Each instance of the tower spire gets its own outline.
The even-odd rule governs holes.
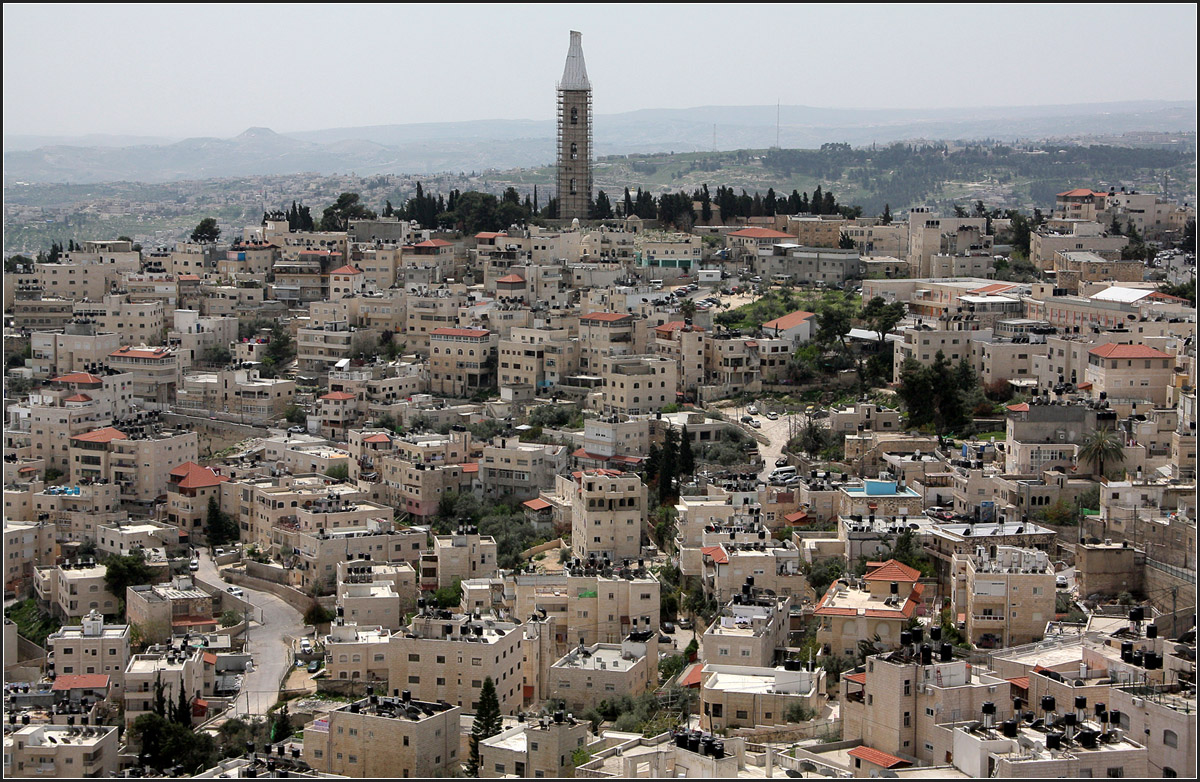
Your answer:
[[[557,85],[557,195],[558,218],[567,220],[587,218],[591,201],[593,179],[591,158],[592,140],[592,113],[591,85],[587,75],[581,42],[582,34],[571,30],[569,47],[562,78]]]

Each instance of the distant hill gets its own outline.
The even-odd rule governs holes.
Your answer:
[[[5,183],[17,181],[94,183],[112,181],[166,182],[187,179],[308,172],[373,174],[508,169],[544,165],[553,159],[554,123],[549,120],[500,120],[451,123],[416,123],[285,133],[254,127],[231,139],[193,138],[177,141],[141,137],[103,136],[64,138],[17,136],[4,138]],[[722,150],[770,147],[776,143],[785,148],[815,148],[832,141],[859,145],[916,139],[1023,140],[1132,132],[1195,132],[1195,101],[1142,101],[1114,103],[1027,107],[993,107],[923,110],[899,109],[827,109],[799,106],[779,107],[769,106],[714,106],[685,109],[653,109],[596,117],[596,156],[642,153],[710,151],[714,146]]]

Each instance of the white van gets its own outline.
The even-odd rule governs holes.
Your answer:
[[[770,473],[769,482],[773,484],[780,484],[789,479],[797,476],[797,467],[790,465],[776,468]]]

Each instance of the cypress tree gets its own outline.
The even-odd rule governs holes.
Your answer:
[[[485,679],[480,692],[479,707],[475,717],[469,742],[469,757],[467,765],[467,775],[474,777],[479,777],[479,742],[501,731],[502,725],[502,718],[493,680],[490,676]]]

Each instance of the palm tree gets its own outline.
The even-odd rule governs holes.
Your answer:
[[[1110,429],[1105,425],[1087,435],[1078,451],[1078,461],[1095,465],[1099,476],[1104,478],[1105,472],[1105,462],[1112,462],[1120,463],[1124,461],[1123,440],[1120,432]]]
[[[680,303],[679,310],[683,318],[689,320],[694,318],[696,311],[696,305],[694,300],[689,298],[684,300]]]

